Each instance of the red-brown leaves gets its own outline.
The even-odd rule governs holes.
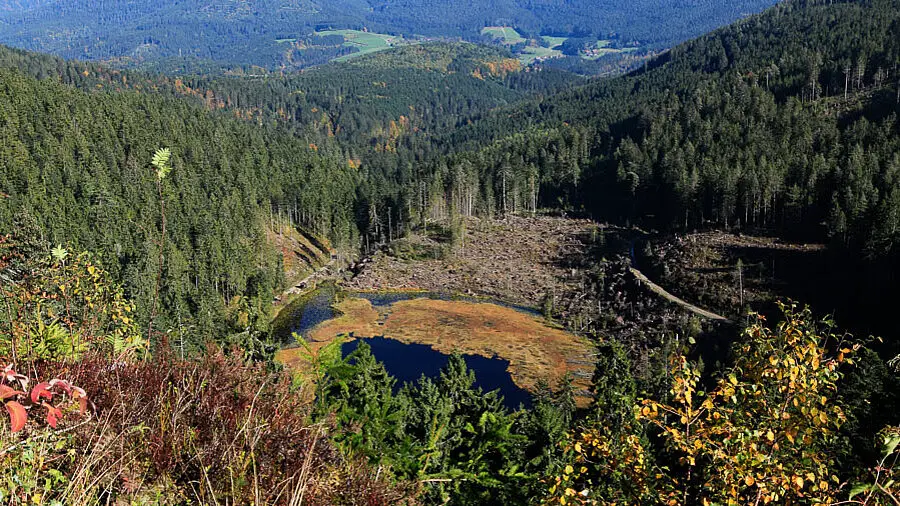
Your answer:
[[[9,385],[26,387],[31,380],[24,375],[17,373],[11,364],[4,368],[0,377],[0,401],[6,401],[5,407],[10,417],[12,432],[18,432],[24,429],[28,419],[28,410],[36,408],[44,408],[47,413],[43,420],[52,428],[57,428],[59,421],[64,415],[64,410],[72,408],[73,402],[77,403],[80,414],[85,414],[89,400],[84,390],[62,379],[53,379],[47,382],[40,382],[31,390],[29,395]]]
[[[55,407],[43,401],[42,406],[47,410],[46,421],[52,428],[56,429],[58,421],[63,415],[62,411]]]
[[[236,504],[248,504],[257,500],[257,490],[264,494],[262,504],[282,504],[292,488],[304,484],[304,504],[319,506],[335,504],[365,504],[373,506],[397,504],[405,497],[406,489],[382,479],[373,478],[376,473],[363,462],[346,458],[329,440],[327,423],[311,426],[309,420],[311,407],[308,397],[290,387],[292,378],[287,374],[268,374],[262,364],[246,364],[239,353],[228,355],[212,348],[205,355],[194,360],[181,360],[161,350],[151,361],[132,364],[112,364],[106,359],[83,361],[73,368],[69,379],[90,386],[91,399],[104,420],[105,430],[119,435],[114,449],[103,457],[103,465],[118,466],[123,461],[136,458],[147,464],[149,473],[185,487],[197,479],[197,461],[208,469],[207,486],[215,494],[230,498]],[[122,489],[134,491],[146,486],[140,476],[132,476],[133,470],[124,470]],[[234,470],[251,472],[253,482],[237,487],[232,479]],[[96,437],[87,425],[85,431],[75,430],[76,437]],[[72,399],[80,399],[78,389],[72,387]],[[214,502],[208,495],[203,503]]]
[[[8,401],[5,405],[10,417],[11,423],[11,432],[20,432],[24,427],[27,420],[27,412],[22,405],[15,401]]]
[[[13,364],[7,365],[2,372],[3,378],[1,379],[7,383],[14,384],[19,384],[26,389],[29,381],[27,377],[23,375],[16,372],[13,368]]]
[[[6,385],[0,385],[0,400],[5,400],[9,399],[14,398],[20,395],[24,395],[24,392],[19,391],[12,388]]]
[[[32,403],[37,404],[39,403],[41,398],[52,399],[53,395],[50,391],[50,384],[46,382],[42,382],[35,386],[32,390],[30,394],[31,399]]]

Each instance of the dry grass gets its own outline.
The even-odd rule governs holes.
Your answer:
[[[534,391],[539,381],[543,379],[556,386],[568,372],[576,376],[576,385],[582,389],[589,388],[591,346],[589,342],[565,331],[549,327],[536,318],[516,310],[492,304],[422,299],[395,302],[384,324],[384,336],[404,342],[426,344],[443,353],[461,352],[490,358],[496,356],[510,362],[509,371],[514,382],[523,389]]]
[[[309,420],[311,406],[302,393],[292,389],[287,374],[267,374],[263,368],[211,349],[208,355],[198,360],[182,360],[163,355],[146,362],[128,364],[95,358],[72,364],[37,364],[39,377],[64,371],[66,377],[84,386],[97,406],[88,419],[70,418],[57,432],[32,422],[15,444],[0,436],[6,450],[0,451],[0,480],[5,485],[16,471],[37,473],[30,491],[22,485],[4,500],[9,504],[32,504],[35,491],[43,490],[42,504],[57,499],[67,505],[109,504],[312,505],[371,505],[412,504],[404,484],[391,484],[364,463],[339,452],[328,437],[332,427],[326,423],[312,424]],[[40,484],[56,470],[67,479],[48,489]]]
[[[283,262],[285,278],[290,286],[312,273],[319,267],[327,262],[332,252],[324,240],[317,239],[321,246],[316,245],[305,233],[293,228],[288,224],[283,224],[274,229],[266,227],[266,241],[280,252]]]
[[[310,346],[314,349],[319,349],[340,335],[351,335],[357,338],[382,336],[406,343],[426,344],[446,355],[455,351],[467,354],[501,358],[510,362],[508,370],[514,382],[521,388],[533,391],[542,379],[556,386],[568,373],[573,375],[578,390],[588,390],[592,368],[591,354],[593,349],[587,340],[561,330],[547,326],[543,321],[525,313],[493,304],[423,299],[400,301],[391,305],[387,313],[381,314],[366,299],[348,298],[335,305],[341,316],[323,323],[309,332]],[[288,349],[279,351],[278,360],[293,370],[303,373],[309,366],[301,351]],[[579,402],[587,403],[586,397]]]

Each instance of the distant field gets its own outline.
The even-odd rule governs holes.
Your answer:
[[[566,37],[562,37],[542,36],[542,39],[547,43],[549,48],[555,48],[560,45],[564,43],[568,38]]]
[[[352,30],[331,30],[327,31],[315,32],[318,36],[332,36],[336,35],[343,36],[345,40],[344,47],[356,47],[359,52],[337,58],[335,61],[345,61],[352,58],[388,49],[403,41],[402,37],[390,35]]]
[[[609,48],[612,41],[608,40],[599,40],[596,45],[595,48],[586,54],[582,54],[582,58],[589,60],[595,60],[609,54],[634,52],[638,49],[633,47],[619,49]]]
[[[521,36],[513,27],[507,27],[494,26],[490,27],[485,27],[481,32],[483,35],[488,34],[495,38],[502,39],[504,44],[513,45],[526,42],[526,39]]]
[[[525,65],[529,65],[533,63],[538,59],[551,58],[563,56],[560,51],[552,49],[565,41],[566,37],[542,37],[551,47],[525,47],[518,56],[519,60]],[[529,42],[512,27],[493,26],[484,28],[481,33],[484,35],[489,35],[496,39],[501,39],[503,44],[508,45],[512,45]]]
[[[540,58],[557,58],[563,55],[561,51],[545,47],[530,47],[530,46],[523,49],[522,54],[519,55],[519,59],[523,64],[528,65]]]

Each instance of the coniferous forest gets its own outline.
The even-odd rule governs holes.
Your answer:
[[[704,1],[683,5],[651,0],[623,4],[616,2],[533,2],[506,0],[480,3],[419,1],[396,2],[348,0],[329,2],[308,0],[249,2],[185,2],[139,3],[118,1],[92,2],[82,0],[73,2],[4,1],[0,6],[0,22],[4,27],[0,42],[70,58],[91,59],[127,59],[152,62],[193,58],[215,65],[255,65],[265,67],[319,64],[354,51],[317,39],[316,32],[337,29],[351,29],[395,35],[451,38],[478,41],[483,27],[494,25],[509,26],[531,36],[547,35],[604,38],[611,36],[625,44],[637,42],[657,50],[773,5],[773,0],[743,0],[726,4]],[[287,43],[290,39],[318,49],[295,55]]]
[[[896,504],[900,495],[894,472],[900,448],[900,337],[891,314],[900,293],[900,6],[898,0],[789,1],[682,5],[509,2],[469,9],[451,3],[261,2],[101,4],[96,18],[82,2],[0,2],[0,40],[26,48],[0,47],[0,353],[0,398],[10,419],[0,421],[0,504]],[[479,34],[489,25],[512,26],[527,38],[560,37],[573,47],[599,38],[637,42],[651,50],[638,68],[619,75],[589,78],[568,72],[564,64],[526,63]],[[307,61],[321,65],[297,71],[268,39],[300,39],[328,27],[430,37],[326,65],[343,50]],[[554,365],[550,348],[477,343],[466,317],[452,308],[489,311],[477,321],[503,339],[521,337],[501,310],[511,310],[585,349]],[[430,345],[445,361],[418,381],[402,382],[367,337]],[[194,73],[156,73],[116,63],[138,45],[172,59],[191,47]],[[473,356],[505,361],[506,374],[531,400],[515,407],[483,382]],[[319,324],[310,327],[297,308],[316,304],[323,285],[335,292]]]

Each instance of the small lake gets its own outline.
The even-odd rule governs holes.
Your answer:
[[[387,371],[396,378],[395,392],[405,383],[415,383],[423,376],[434,379],[438,378],[440,370],[448,364],[449,356],[436,351],[429,346],[418,344],[407,344],[387,338],[372,338],[364,340],[371,348],[373,356],[384,365]],[[519,409],[520,404],[531,408],[532,399],[529,393],[515,385],[507,371],[508,361],[497,358],[489,359],[481,356],[463,355],[468,368],[474,371],[476,376],[475,386],[486,392],[498,390],[503,397],[505,406],[511,410]],[[360,339],[343,344],[342,353],[345,358],[359,346]]]
[[[449,356],[423,344],[407,343],[381,337],[366,339],[375,358],[384,364],[387,371],[397,379],[397,389],[405,383],[418,381],[423,375],[430,378],[437,378],[441,369],[448,364]],[[338,316],[332,306],[339,295],[339,290],[332,284],[324,284],[283,310],[275,322],[274,336],[287,347],[294,342],[293,333],[304,336],[313,328]],[[467,366],[475,372],[476,380],[475,385],[486,391],[498,390],[504,399],[504,404],[511,410],[517,409],[521,404],[530,408],[532,401],[530,393],[515,384],[507,370],[509,362],[499,358],[488,358],[476,355],[464,355]],[[442,300],[455,300],[496,304],[535,316],[540,314],[529,308],[481,299],[453,296],[438,293],[392,292],[367,293],[350,292],[351,297],[367,299],[375,308],[385,308],[400,301],[424,298]],[[343,345],[342,353],[345,357],[358,347],[359,340],[354,340]]]
[[[306,335],[314,327],[337,316],[333,306],[339,291],[334,284],[327,283],[322,285],[284,309],[275,322],[274,337],[283,344],[294,343],[293,334]],[[467,297],[430,292],[347,292],[350,296],[368,300],[376,308],[384,308],[399,301],[423,298],[442,300],[454,300],[483,303],[489,303],[513,309],[534,316],[542,316],[537,310],[496,300]]]

